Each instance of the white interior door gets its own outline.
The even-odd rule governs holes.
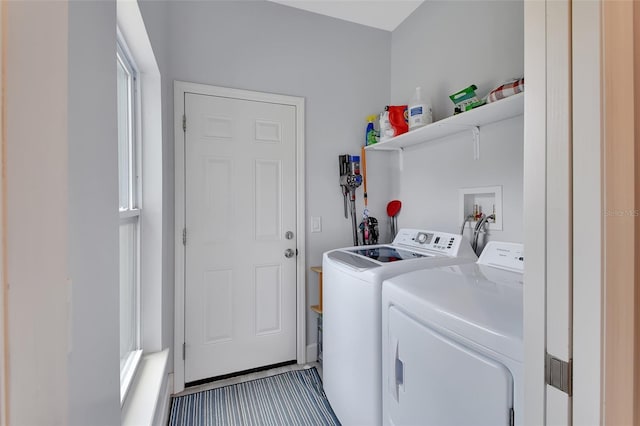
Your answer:
[[[184,104],[186,120],[185,141],[185,217],[186,233],[185,256],[185,383],[277,363],[296,360],[296,185],[296,113],[295,106],[226,97],[185,93]]]

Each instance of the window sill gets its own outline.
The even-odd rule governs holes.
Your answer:
[[[165,395],[169,395],[171,390],[166,388],[168,385],[168,360],[169,348],[165,350],[143,356],[123,405],[121,419],[121,425],[150,425],[158,423],[156,416],[164,414],[166,399]]]
[[[120,390],[120,402],[122,407],[127,396],[129,390],[131,386],[139,365],[142,354],[142,350],[136,350],[138,351],[131,352],[126,361],[124,367],[121,366],[122,371],[120,381],[121,385]]]

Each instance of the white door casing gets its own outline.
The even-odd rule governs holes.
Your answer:
[[[546,351],[552,356],[565,362],[572,361],[572,281],[573,277],[572,256],[572,133],[571,26],[571,0],[553,0],[547,2],[546,37],[547,61],[547,84],[546,171],[547,175],[546,234],[547,275],[546,280]],[[568,394],[547,384],[546,389],[546,425],[571,425],[571,400]]]
[[[303,99],[290,97],[179,82],[175,82],[176,148],[176,307],[175,356],[176,392],[184,387],[184,383],[289,360],[305,363],[304,248]],[[298,250],[298,256],[285,257],[286,249]],[[284,237],[288,230],[293,233],[292,240]],[[186,114],[186,132],[183,128],[183,114]],[[186,228],[186,246],[181,243]]]
[[[546,29],[546,1],[524,1],[525,46],[524,51],[526,90],[525,94],[524,133],[524,164],[523,197],[524,245],[526,252],[523,293],[524,323],[524,424],[543,425],[545,417],[545,396],[544,365],[546,310],[546,177]]]
[[[526,260],[524,294],[525,388],[525,424],[543,424],[568,425],[572,423],[572,400],[569,395],[545,383],[545,352],[564,362],[572,361],[573,239],[573,223],[574,215],[572,195],[573,190],[572,91],[572,4],[570,0],[555,1],[525,1],[525,75],[527,87],[525,100],[524,211]]]

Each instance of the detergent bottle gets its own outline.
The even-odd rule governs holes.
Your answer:
[[[379,122],[379,141],[382,142],[388,139],[393,136],[389,119],[388,106],[385,106],[384,111],[380,113]]]
[[[417,87],[415,93],[408,106],[409,124],[409,130],[413,130],[426,125],[432,123],[432,109],[430,104],[422,99],[421,87]]]
[[[371,145],[376,143],[377,141],[377,136],[374,125],[374,121],[376,120],[377,116],[375,115],[371,115],[367,116],[367,118],[368,123],[366,129],[366,133],[365,146]]]

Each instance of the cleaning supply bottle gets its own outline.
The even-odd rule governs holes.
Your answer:
[[[377,141],[377,137],[374,125],[374,122],[377,116],[375,115],[370,115],[366,117],[368,122],[366,129],[366,133],[365,146],[371,145],[376,143]]]
[[[393,137],[393,133],[391,127],[389,119],[388,106],[385,106],[384,111],[380,113],[379,124],[379,141],[381,142],[385,141],[390,138]]]
[[[433,122],[431,105],[422,99],[421,91],[421,87],[417,87],[415,93],[408,106],[409,124],[409,129],[413,130]]]

